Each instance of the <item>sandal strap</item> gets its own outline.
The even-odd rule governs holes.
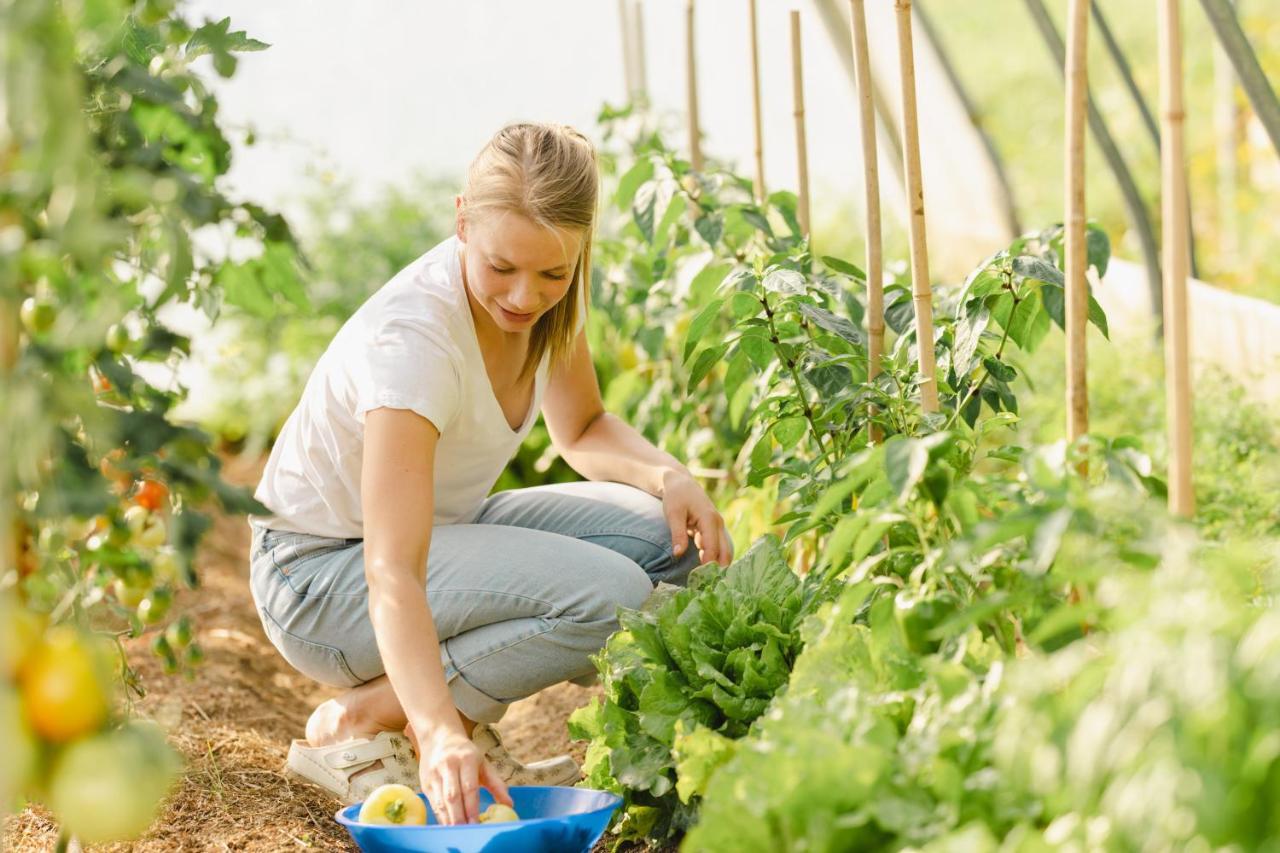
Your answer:
[[[310,747],[303,741],[294,741],[285,766],[288,770],[331,792],[348,805],[363,800],[375,787],[390,782],[405,784],[415,791],[419,791],[418,764],[407,737],[391,732],[381,732],[372,739],[364,739],[318,748]],[[356,778],[351,778],[366,768],[374,768]],[[373,766],[379,759],[382,763],[379,768]]]
[[[337,745],[330,751],[323,754],[323,761],[330,767],[337,769],[345,769],[360,765],[367,765],[379,759],[388,758],[396,752],[395,745],[387,739],[377,737],[371,740],[357,741]]]

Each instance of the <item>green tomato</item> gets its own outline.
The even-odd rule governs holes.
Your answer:
[[[122,323],[115,323],[108,327],[105,337],[106,346],[112,352],[116,354],[120,354],[124,352],[132,341],[128,331]]]
[[[180,572],[180,566],[179,559],[174,549],[167,547],[161,547],[150,561],[153,575],[159,582],[169,584],[176,582],[179,578]]]
[[[51,774],[48,803],[66,829],[84,843],[99,843],[129,840],[143,833],[152,822],[158,805],[177,776],[181,761],[166,742],[163,732],[155,724],[131,723],[120,729],[84,738],[70,745],[59,757]]]
[[[193,634],[190,619],[184,615],[169,625],[164,635],[172,648],[176,650],[189,646],[193,638]]]
[[[121,578],[114,578],[111,584],[111,589],[114,596],[121,605],[127,608],[136,609],[146,597],[148,590],[146,586]]]
[[[932,630],[952,616],[958,609],[958,602],[953,594],[941,590],[930,597],[926,597],[917,592],[902,589],[895,597],[894,613],[909,649],[916,654],[931,654],[939,649],[940,641],[929,636]]]
[[[146,625],[152,625],[161,621],[166,617],[172,603],[172,591],[167,587],[161,586],[151,590],[148,596],[139,603],[137,609],[138,618]]]
[[[199,644],[193,643],[186,648],[184,655],[184,659],[188,666],[195,667],[201,665],[205,659],[205,654],[202,647]]]
[[[127,525],[130,532],[135,536],[140,536],[145,530],[151,518],[151,511],[145,507],[138,505],[132,505],[125,510],[123,517]]]
[[[158,548],[167,544],[167,531],[164,520],[156,515],[147,520],[146,524],[141,534],[137,536],[138,545],[148,548]]]
[[[57,309],[52,303],[45,300],[28,297],[22,304],[20,311],[20,319],[30,335],[37,335],[47,331],[52,327],[57,318]]]

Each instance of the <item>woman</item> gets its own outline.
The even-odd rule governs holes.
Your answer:
[[[569,755],[524,765],[507,754],[492,727],[511,702],[565,680],[590,681],[592,655],[617,628],[616,607],[640,608],[659,581],[680,584],[700,562],[729,563],[733,549],[722,518],[685,466],[604,409],[583,329],[599,178],[594,150],[584,135],[564,126],[517,124],[502,129],[475,158],[456,204],[456,233],[400,272],[356,311],[323,354],[273,448],[256,496],[273,514],[253,518],[251,586],[266,634],[291,665],[315,680],[350,689],[316,708],[290,752],[287,768],[354,803],[385,781],[421,786],[443,824],[476,821],[479,786],[510,805],[506,784],[569,784],[581,775]],[[536,420],[540,408],[557,452],[588,481],[487,494]]]

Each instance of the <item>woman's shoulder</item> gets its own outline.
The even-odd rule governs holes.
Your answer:
[[[456,237],[451,236],[408,264],[379,289],[351,317],[362,338],[375,335],[390,325],[422,328],[447,337],[454,337],[467,330],[462,324],[467,307],[459,276]]]

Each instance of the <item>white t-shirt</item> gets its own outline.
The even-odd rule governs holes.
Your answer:
[[[536,371],[534,391],[529,411],[519,430],[512,430],[492,389],[478,343],[461,272],[461,245],[455,234],[407,266],[371,296],[343,325],[313,369],[299,403],[284,423],[254,496],[274,514],[250,517],[271,528],[341,538],[362,538],[361,477],[365,412],[380,407],[412,410],[428,419],[441,431],[434,462],[434,525],[473,521],[485,497],[536,421],[547,381],[549,357],[545,354]],[[580,293],[578,331],[586,320]]]

